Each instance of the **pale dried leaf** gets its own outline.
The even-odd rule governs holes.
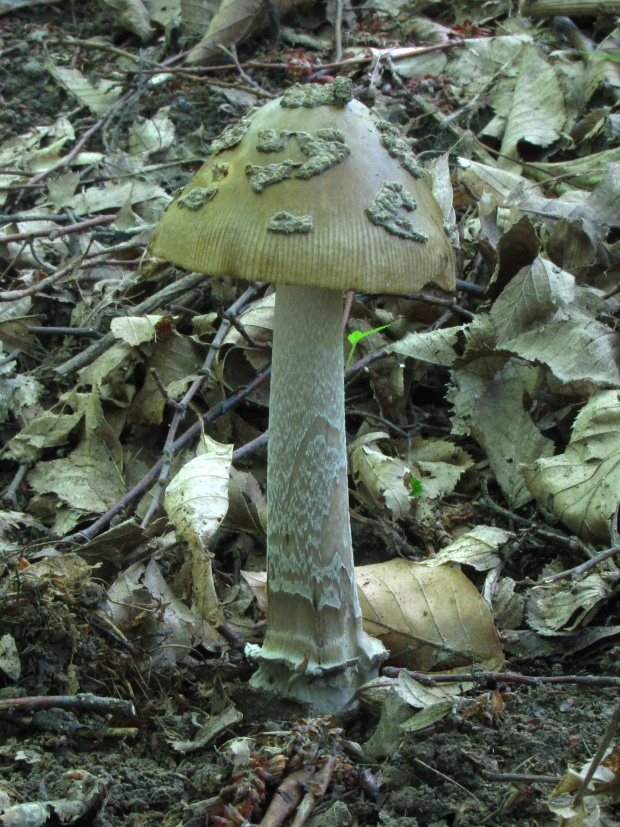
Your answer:
[[[501,647],[488,608],[474,586],[461,571],[445,566],[431,568],[402,559],[395,559],[386,563],[356,567],[356,577],[365,630],[381,640],[391,654],[391,662],[418,671],[443,671],[460,667],[470,668],[473,663],[483,663],[488,668],[497,668],[503,661]],[[443,645],[443,650],[432,647],[433,642]]]
[[[401,698],[414,708],[423,709],[434,706],[440,701],[449,700],[451,707],[454,702],[454,696],[462,693],[462,685],[455,683],[435,683],[430,686],[425,686],[402,670],[398,676],[395,687]]]
[[[185,464],[167,487],[164,502],[165,509],[179,536],[193,548],[205,551],[207,543],[219,526],[228,509],[228,489],[233,446],[229,445],[221,447],[226,450],[219,454],[215,449],[196,457]]]
[[[236,531],[245,531],[262,539],[266,536],[267,513],[267,504],[263,493],[256,479],[251,473],[240,471],[231,466],[230,473],[229,500],[229,507],[225,523]]]
[[[266,342],[271,340],[274,323],[275,293],[271,293],[254,303],[250,308],[239,315],[239,320],[250,337],[259,341]],[[237,329],[231,326],[223,341],[223,345],[234,345],[247,348],[248,342]]]
[[[202,0],[202,2],[196,2],[196,0],[180,0],[180,12],[182,27],[189,34],[195,37],[201,35],[207,28],[209,23],[217,9],[219,4],[218,0]]]
[[[117,435],[105,419],[98,394],[94,391],[86,395],[75,395],[77,405],[83,408],[85,419],[85,434],[77,447],[65,458],[40,463],[28,474],[28,482],[34,490],[41,494],[53,492],[67,505],[79,512],[90,513],[104,513],[122,497],[126,490],[123,474],[123,450]]]
[[[531,266],[523,268],[508,284],[493,304],[489,314],[495,325],[498,338],[501,342],[506,342],[525,331],[529,330],[535,323],[546,320],[561,307],[565,307],[575,301],[576,286],[574,277],[545,259],[538,257]]]
[[[521,61],[503,136],[501,150],[503,156],[516,157],[518,142],[524,140],[533,145],[545,147],[558,139],[566,118],[563,92],[553,68],[538,48],[534,46],[528,46],[523,50]],[[499,165],[503,166],[501,157]]]
[[[43,591],[47,585],[51,584],[59,587],[64,591],[77,588],[80,582],[89,578],[93,569],[80,555],[73,553],[68,553],[48,557],[33,563],[22,570],[18,576],[31,587]]]
[[[500,484],[508,495],[516,501],[530,499],[516,471],[519,461],[532,461],[541,455],[536,451],[551,453],[552,444],[539,432],[522,403],[524,390],[532,395],[543,378],[542,369],[529,366],[515,359],[510,360],[503,354],[473,358],[463,366],[452,371],[452,385],[447,395],[454,408],[452,431],[456,434],[474,434],[488,453],[491,464]]]
[[[407,456],[411,472],[415,478],[419,479],[423,487],[421,499],[436,499],[453,492],[463,473],[475,463],[469,454],[463,449],[446,440],[416,438],[409,441],[409,449]]]
[[[489,78],[495,78],[498,84],[506,77],[512,89],[521,56],[533,41],[529,34],[510,34],[496,37],[484,38],[477,37],[467,38],[464,42],[464,48],[456,53],[448,65],[446,72],[455,78],[461,88],[466,88],[469,96],[474,98],[488,90]]]
[[[471,566],[478,571],[483,571],[496,567],[501,560],[495,552],[513,537],[512,533],[494,526],[478,525],[471,529],[437,553],[434,557],[423,561],[422,565],[435,566],[453,562]]]
[[[172,669],[178,661],[183,659],[190,648],[198,642],[213,640],[217,637],[209,624],[205,624],[184,602],[175,596],[166,582],[156,561],[152,559],[147,563],[137,562],[122,572],[108,590],[109,612],[114,623],[121,631],[126,630],[139,638],[142,649],[149,652],[147,664],[150,670],[154,665],[164,670]]]
[[[229,705],[220,715],[209,716],[207,721],[197,732],[195,738],[191,741],[182,741],[173,739],[169,739],[169,743],[175,751],[184,754],[189,754],[197,751],[203,749],[215,738],[230,727],[242,720],[243,714],[236,709],[233,705]]]
[[[409,718],[401,724],[401,729],[405,732],[415,732],[423,730],[452,713],[454,706],[454,699],[447,698],[437,702],[431,706],[426,707],[421,711]]]
[[[550,323],[521,334],[503,343],[504,348],[529,361],[545,363],[559,380],[565,383],[576,382],[591,389],[620,386],[620,334],[597,321],[592,320],[566,320]]]
[[[408,333],[401,339],[388,346],[385,350],[428,363],[450,367],[457,358],[456,346],[460,328],[454,327],[446,329],[441,328],[427,333]]]
[[[81,384],[95,387],[99,387],[107,380],[109,376],[121,366],[126,359],[135,361],[138,357],[126,342],[119,341],[114,344],[97,358],[93,363],[80,370],[78,374]]]
[[[511,192],[522,186],[522,178],[517,173],[502,169],[467,158],[459,157],[458,164],[461,170],[460,178],[475,195],[481,198],[485,195],[488,196],[488,202],[491,207],[503,206]],[[527,191],[539,194],[539,189],[533,184]]]
[[[112,212],[128,205],[140,207],[142,217],[147,218],[144,214],[145,209],[148,205],[154,218],[161,213],[170,201],[170,197],[163,188],[149,181],[133,179],[129,181],[108,182],[105,187],[97,186],[85,187],[73,196],[68,203],[68,208],[78,216],[103,212]]]
[[[613,148],[585,156],[576,158],[575,160],[558,162],[538,162],[535,168],[528,171],[534,178],[543,181],[549,178],[568,177],[571,181],[570,187],[581,187],[585,189],[592,189],[602,180],[613,164],[620,163],[620,147],[611,147]]]
[[[512,578],[506,577],[502,577],[494,589],[492,602],[493,614],[497,627],[501,629],[517,629],[522,625],[524,617],[524,605],[525,601],[523,596],[515,591],[516,583]]]
[[[175,130],[173,122],[169,119],[169,108],[163,108],[151,119],[143,119],[134,123],[130,129],[128,137],[128,152],[132,155],[149,155],[169,148],[175,142]]]
[[[143,41],[148,40],[153,33],[151,28],[149,12],[141,0],[98,0],[103,9],[110,13],[114,19],[120,26],[138,36]]]
[[[54,65],[50,59],[45,64],[46,68],[64,89],[72,95],[82,104],[86,106],[96,115],[103,115],[118,99],[122,92],[122,86],[116,81],[99,79],[95,85],[77,69],[67,66]]]
[[[267,595],[267,575],[265,571],[254,572],[242,570],[240,573],[253,593],[261,610],[266,613],[268,608]]]
[[[169,322],[171,317],[166,317],[159,315],[147,315],[143,317],[125,316],[115,317],[110,324],[110,329],[116,338],[120,339],[132,346],[136,346],[154,339],[157,334],[157,325],[162,319],[167,318]]]
[[[541,434],[521,401],[526,392],[533,395],[543,379],[542,368],[526,365],[516,359],[510,359],[502,369],[495,374],[483,393],[473,400],[469,420],[469,431],[485,451],[497,481],[512,508],[520,507],[529,501],[532,495],[526,486],[520,471],[520,463],[530,464],[541,457],[553,456],[554,443]]]
[[[620,404],[617,391],[600,391],[588,401],[575,420],[570,442],[562,455],[543,459],[522,470],[526,485],[536,499],[584,540],[609,540],[612,520],[616,510],[620,489]]]
[[[186,60],[191,64],[211,61],[222,56],[222,51],[219,46],[229,47],[252,35],[257,33],[264,28],[268,20],[264,4],[259,0],[222,0],[218,9],[211,20],[208,30],[202,39],[192,50]],[[299,0],[274,0],[273,5],[277,14],[282,17],[296,5],[300,5]]]
[[[397,751],[403,738],[403,733],[401,727],[402,723],[410,717],[411,708],[399,695],[393,688],[392,690],[388,691],[383,701],[380,719],[372,736],[363,744],[364,754],[371,758],[376,759],[392,754]]]
[[[400,519],[410,511],[411,503],[407,484],[411,474],[409,468],[401,460],[384,455],[376,446],[363,445],[354,450],[351,456],[351,462],[353,474],[358,492],[363,499],[376,507],[389,509],[394,519]]]
[[[62,501],[78,511],[85,513],[103,513],[113,506],[123,495],[126,490],[122,477],[122,469],[114,463],[106,445],[85,439],[68,457],[39,463],[28,475],[28,484],[38,493],[54,492]]]
[[[21,664],[17,647],[13,636],[7,633],[0,637],[0,673],[4,674],[8,680],[15,682],[19,681],[21,674]]]
[[[611,590],[608,583],[600,574],[594,572],[579,579],[577,583],[568,585],[563,581],[533,587],[529,592],[527,621],[529,625],[541,634],[551,635],[563,631],[575,631],[589,614],[593,610],[610,596]]]
[[[199,448],[203,452],[185,464],[169,484],[164,497],[164,506],[179,538],[189,545],[189,553],[181,575],[188,583],[193,606],[199,616],[204,619],[219,614],[219,606],[213,579],[211,560],[207,553],[207,544],[221,523],[228,509],[228,488],[233,446],[218,443],[203,434]]]
[[[166,402],[151,372],[155,370],[164,385],[171,394],[170,386],[175,382],[181,382],[177,389],[186,387],[194,378],[202,363],[199,348],[191,339],[178,334],[173,330],[166,331],[160,323],[157,340],[152,347],[152,353],[145,366],[147,372],[144,383],[132,401],[128,415],[129,422],[142,422],[148,424],[159,424],[162,420]]]

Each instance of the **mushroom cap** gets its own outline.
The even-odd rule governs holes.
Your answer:
[[[256,110],[211,145],[212,155],[169,207],[154,231],[149,252],[192,271],[279,283],[379,293],[413,292],[431,281],[449,290],[455,286],[452,248],[444,230],[441,210],[405,141],[393,127],[377,119],[364,104],[352,99],[342,105],[291,102],[288,93]]]

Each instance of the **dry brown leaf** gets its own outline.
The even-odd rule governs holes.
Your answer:
[[[355,571],[365,631],[379,638],[390,652],[390,663],[419,671],[452,670],[459,667],[470,667],[474,662],[490,669],[498,668],[503,662],[501,646],[488,608],[475,587],[461,571],[445,566],[430,569],[424,565],[397,558],[385,563],[356,567]]]
[[[265,4],[260,0],[222,0],[220,7],[213,17],[205,35],[202,39],[192,50],[188,56],[187,61],[192,64],[209,62],[222,57],[223,53],[219,46],[228,47],[262,30],[266,26],[268,19]],[[273,5],[280,18],[284,16],[296,6],[307,5],[299,0],[274,0]]]

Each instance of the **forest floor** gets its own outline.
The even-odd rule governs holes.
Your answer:
[[[0,213],[0,266],[6,311],[0,316],[1,366],[12,365],[0,394],[4,508],[0,515],[0,814],[4,827],[63,823],[107,827],[301,824],[302,803],[296,823],[265,811],[282,782],[301,795],[312,787],[290,781],[307,766],[332,773],[307,822],[315,827],[431,827],[620,825],[615,751],[606,766],[617,782],[565,822],[553,807],[570,805],[576,786],[552,802],[553,791],[570,770],[580,772],[594,756],[617,713],[620,664],[617,570],[609,558],[596,596],[577,600],[562,622],[545,628],[529,589],[544,577],[576,566],[614,542],[600,536],[583,541],[528,498],[505,496],[478,442],[461,431],[454,441],[474,459],[459,484],[416,523],[413,514],[398,519],[370,496],[354,499],[353,529],[357,563],[378,563],[397,555],[419,561],[448,545],[466,527],[490,525],[511,535],[498,574],[510,580],[515,601],[495,614],[506,661],[493,672],[471,668],[451,711],[411,732],[401,726],[415,711],[396,691],[386,700],[357,700],[336,716],[315,718],[296,700],[272,698],[248,686],[252,669],[236,640],[260,641],[265,620],[239,571],[264,569],[264,533],[260,524],[266,455],[264,444],[235,460],[259,484],[245,488],[245,513],[238,503],[209,544],[229,635],[196,635],[193,592],[183,548],[156,502],[147,528],[140,526],[149,502],[133,517],[134,500],[83,541],[69,545],[62,539],[87,528],[151,471],[162,454],[174,410],[154,386],[145,393],[149,368],[155,367],[171,395],[183,393],[205,357],[221,312],[245,289],[221,279],[189,285],[172,298],[158,296],[167,284],[186,275],[145,257],[147,240],[169,197],[200,165],[201,146],[245,112],[331,61],[316,45],[324,11],[308,12],[295,24],[315,45],[274,44],[268,31],[238,47],[243,70],[234,65],[212,73],[181,71],[157,85],[144,70],[181,50],[174,34],[166,43],[160,23],[144,45],[91,1],[33,7],[0,15],[0,188],[9,179]],[[401,127],[415,127],[418,153],[452,152],[456,133],[425,120],[431,108],[446,116],[457,109],[457,81],[444,74],[404,77],[370,60],[328,69],[353,76],[355,93]],[[448,371],[418,365],[398,387],[407,399],[397,410],[386,403],[388,372],[348,384],[352,439],[360,410],[370,412],[388,432],[415,413],[427,435],[449,435]],[[108,365],[95,399],[83,371],[102,362],[80,357],[119,318],[154,295],[158,300],[138,315],[157,314],[159,352],[143,344]],[[216,380],[186,413],[182,429],[261,373],[265,354],[252,363],[236,354],[215,366]],[[239,450],[266,431],[266,393],[260,387],[208,431]],[[500,255],[487,237],[475,254],[463,255],[458,278],[481,286],[480,294],[462,292],[448,326],[484,310],[484,293]],[[460,4],[458,33],[486,39],[507,32],[508,4]],[[381,32],[382,16],[358,8],[359,29],[347,33],[345,48],[407,44]],[[112,114],[87,100],[99,78],[113,79],[134,94]],[[589,283],[608,296],[614,238],[606,237],[605,265],[592,258]],[[412,301],[403,312],[429,330],[445,308]],[[478,203],[453,174],[460,230]],[[52,167],[97,122],[78,166]],[[352,315],[373,328],[404,309],[385,304],[383,316],[365,316],[363,296],[352,308]],[[148,127],[173,135],[159,150],[132,151],[132,140],[152,141]],[[489,108],[483,94],[473,107],[466,133],[479,132]],[[596,45],[614,28],[588,18],[578,23]],[[581,113],[594,126],[597,111],[613,122],[614,95]],[[433,22],[457,26],[449,3],[429,4]],[[78,210],[74,198],[97,188],[106,205]],[[77,90],[77,75],[60,77],[48,68],[49,61],[90,78],[90,90]],[[522,225],[505,250],[517,257],[532,243]],[[573,421],[557,417],[549,434],[563,448]],[[79,450],[94,457],[92,464],[36,468],[65,461]],[[110,455],[124,463],[122,486],[106,477]],[[53,409],[38,444],[30,423]],[[480,591],[486,588],[483,567],[466,569]],[[67,471],[67,488],[91,490],[78,501],[57,481]],[[56,272],[79,258],[85,265],[55,281]],[[543,24],[541,42],[549,54],[556,36]],[[143,182],[143,195],[120,189],[127,180]],[[258,338],[270,336],[261,316],[251,330]],[[483,5],[491,9],[482,29],[473,12]],[[162,657],[153,656],[165,636],[174,641]],[[32,144],[23,166],[14,153]],[[91,221],[60,236],[54,229]],[[26,214],[40,217],[33,237]],[[567,592],[579,592],[578,578],[568,580]],[[552,160],[572,157],[566,144]],[[537,161],[532,142],[520,149]],[[499,147],[487,134],[486,151]],[[108,446],[100,459],[94,443]],[[366,355],[382,349],[377,339]],[[467,155],[462,134],[458,154]]]

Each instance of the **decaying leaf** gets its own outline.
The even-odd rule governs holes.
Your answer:
[[[166,401],[152,373],[154,371],[170,394],[174,396],[181,395],[186,387],[193,381],[202,361],[196,344],[186,337],[180,335],[174,331],[164,317],[157,325],[157,339],[152,345],[152,353],[145,365],[147,372],[144,383],[132,401],[128,414],[128,422],[142,422],[150,424],[159,424],[162,420]]]
[[[553,68],[541,52],[534,45],[526,46],[522,52],[516,82],[508,105],[502,114],[506,120],[501,149],[502,156],[516,157],[518,142],[524,140],[531,144],[545,147],[558,139],[566,118],[563,93]],[[499,166],[507,166],[506,162],[500,159]],[[496,97],[495,103],[498,107],[500,98]]]
[[[574,631],[581,626],[586,618],[592,617],[597,607],[610,597],[611,591],[610,583],[596,571],[580,578],[576,584],[567,584],[562,581],[533,587],[529,592],[527,623],[541,634],[549,635],[563,632]]]
[[[129,638],[138,637],[142,650],[149,653],[145,663],[147,668],[151,669],[153,664],[165,671],[170,669],[187,655],[188,650],[199,642],[212,642],[218,637],[211,626],[174,594],[166,582],[156,561],[151,559],[148,563],[136,563],[120,574],[108,590],[109,613],[113,622]]]
[[[150,16],[148,11],[142,0],[99,0],[101,6],[112,15],[115,20],[119,25],[135,34],[142,40],[148,40],[153,33],[150,24]]]
[[[433,557],[423,561],[423,565],[436,566],[448,563],[459,563],[471,566],[480,572],[497,566],[500,561],[496,551],[514,535],[510,532],[493,526],[483,525],[474,527],[447,546],[443,548]]]
[[[495,668],[503,662],[501,647],[488,608],[473,585],[462,572],[447,566],[431,568],[398,558],[385,563],[356,567],[356,576],[365,630],[380,639],[389,651],[391,663],[420,671],[444,671],[483,663],[488,668]]]
[[[57,413],[51,411],[45,411],[35,418],[10,441],[6,447],[6,452],[18,461],[26,461],[38,459],[44,449],[64,445],[67,441],[68,437],[82,419],[84,412],[78,411],[71,413]]]
[[[164,318],[169,326],[171,319],[160,315],[148,315],[143,317],[122,316],[113,319],[110,325],[111,332],[118,338],[130,345],[136,346],[155,339],[157,334],[157,326]]]
[[[233,445],[221,445],[203,434],[202,448],[205,452],[186,463],[168,485],[164,501],[166,511],[179,537],[188,544],[190,576],[194,604],[200,616],[204,618],[218,613],[218,603],[213,582],[210,559],[207,553],[207,543],[219,526],[228,509],[228,489]]]
[[[502,649],[487,606],[473,585],[461,571],[445,566],[431,567],[397,558],[385,563],[355,567],[355,574],[365,631],[381,640],[390,653],[389,663],[416,671],[452,671],[479,663],[489,669],[497,669],[503,662]],[[267,611],[266,572],[241,572],[255,595],[262,610]]]
[[[189,63],[208,62],[222,58],[223,53],[219,46],[229,47],[264,29],[269,21],[265,7],[261,0],[221,0],[220,6],[214,15],[204,36],[192,50],[187,59]],[[305,5],[296,0],[274,0],[273,5],[277,14],[282,17],[295,6]]]
[[[183,754],[189,754],[202,749],[221,733],[229,727],[243,719],[243,714],[236,709],[234,705],[230,705],[222,712],[218,715],[208,716],[206,723],[202,725],[196,734],[195,738],[191,741],[182,741],[174,739],[169,739],[169,743],[176,752]]]
[[[21,665],[18,650],[13,636],[9,634],[0,636],[0,673],[4,674],[8,680],[15,682],[19,681],[21,674]]]
[[[473,465],[473,461],[470,455],[462,448],[446,440],[417,438],[408,441],[406,457],[409,463],[413,476],[420,481],[422,488],[421,499],[430,500],[435,500],[447,494],[453,493],[458,482],[465,471]]]
[[[103,115],[119,98],[122,90],[118,82],[109,80],[100,79],[95,85],[77,69],[66,66],[59,66],[48,60],[45,65],[51,75],[72,95],[82,104],[89,107],[94,114]]]
[[[408,482],[411,475],[411,471],[404,462],[397,458],[388,456],[382,453],[376,445],[363,444],[354,449],[351,455],[351,462],[358,493],[364,500],[368,504],[389,509],[394,519],[401,519],[409,510],[411,506],[410,493],[408,489]]]
[[[522,469],[526,485],[539,502],[585,540],[604,540],[610,537],[612,519],[618,503],[620,488],[620,403],[617,390],[597,392],[584,406],[575,420],[570,441],[563,454],[539,460],[531,466]]]
[[[128,150],[131,155],[143,157],[168,149],[175,142],[175,130],[173,122],[170,120],[168,107],[159,110],[153,118],[140,120],[134,123],[130,130],[128,140]]]
[[[76,396],[78,407],[84,410],[85,431],[83,437],[75,449],[65,458],[38,463],[29,474],[28,480],[31,487],[40,494],[55,493],[59,499],[80,514],[103,513],[121,498],[126,489],[123,477],[123,451],[118,437],[106,419],[97,391],[88,394]]]
[[[618,777],[618,745],[608,748],[605,755],[594,771],[587,788],[586,794],[577,798],[576,794],[581,788],[586,775],[589,771],[592,761],[588,761],[579,771],[569,768],[553,791],[548,802],[549,809],[558,816],[560,827],[602,827],[613,824],[614,804],[618,799],[617,793]]]
[[[94,819],[100,806],[106,798],[108,787],[108,776],[98,777],[82,769],[73,769],[65,774],[64,780],[68,789],[66,797],[21,803],[0,809],[0,819],[5,827],[41,827],[56,822],[68,825]]]

